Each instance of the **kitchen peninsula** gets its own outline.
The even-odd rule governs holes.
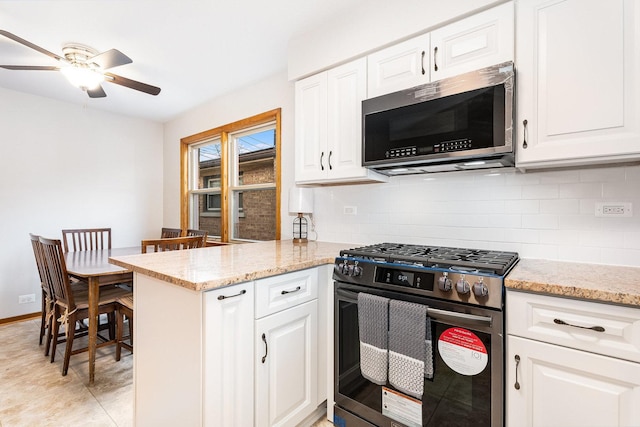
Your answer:
[[[135,347],[134,370],[134,418],[136,426],[159,425],[249,425],[297,424],[310,417],[320,416],[316,409],[327,397],[327,380],[332,364],[327,355],[332,348],[327,327],[332,301],[331,275],[335,258],[348,244],[314,242],[295,244],[290,241],[271,241],[256,243],[220,246],[189,250],[115,257],[109,261],[134,271],[134,314]]]

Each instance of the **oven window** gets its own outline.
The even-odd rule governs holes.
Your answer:
[[[431,320],[432,329],[434,360],[434,375],[432,380],[426,378],[422,403],[422,426],[491,427],[491,345],[490,334],[471,330],[474,335],[478,337],[486,349],[489,360],[484,368],[480,373],[473,375],[460,374],[449,367],[438,350],[438,343],[443,333],[453,326]],[[374,384],[361,375],[359,357],[360,352],[359,343],[357,303],[338,299],[337,332],[337,402],[345,398],[352,403],[368,407],[369,421],[380,425],[385,418],[382,414],[382,386]],[[451,354],[445,354],[444,358],[450,361]],[[394,389],[387,381],[386,387]]]

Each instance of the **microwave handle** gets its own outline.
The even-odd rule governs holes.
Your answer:
[[[487,316],[474,315],[465,313],[462,313],[428,307],[427,310],[427,315],[437,320],[447,320],[452,323],[464,323],[465,325],[492,326],[492,318]],[[350,302],[357,303],[357,294],[359,293],[343,289],[337,289],[336,291],[337,295],[346,299]]]

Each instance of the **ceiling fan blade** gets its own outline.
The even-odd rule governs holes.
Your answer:
[[[19,43],[28,47],[44,54],[59,61],[66,62],[68,61],[64,58],[41,47],[36,45],[13,34],[9,32],[4,30],[0,30],[0,34]]]
[[[152,95],[157,95],[160,93],[161,89],[157,87],[133,80],[117,75],[110,73],[104,73],[107,81],[136,90]]]
[[[87,89],[87,93],[90,98],[100,98],[105,97],[107,96],[105,92],[101,86],[96,87],[98,88],[92,89]]]
[[[131,58],[116,49],[113,49],[100,53],[92,57],[89,61],[94,63],[98,65],[102,70],[107,69],[131,63],[133,62]]]
[[[0,65],[0,68],[3,68],[11,70],[30,70],[35,71],[39,70],[56,71],[60,70],[60,68],[55,66],[28,66],[8,65]]]

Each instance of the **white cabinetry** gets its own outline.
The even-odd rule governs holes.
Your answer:
[[[560,425],[568,427],[601,426],[625,426],[640,425],[640,361],[640,309],[517,292],[507,291],[507,308],[506,404],[507,426],[539,426]]]
[[[255,336],[255,359],[254,363],[255,375],[255,399],[256,405],[255,426],[296,426],[314,411],[318,405],[318,269],[309,269],[257,281]]]
[[[368,65],[368,97],[371,98],[492,65],[512,60],[514,56],[514,19],[513,2],[509,2],[453,23],[371,54],[367,57]]]
[[[253,421],[253,413],[254,409],[253,392],[254,379],[251,370],[246,368],[253,364],[253,333],[254,285],[252,281],[237,286],[219,289],[205,293],[204,350],[205,355],[203,383],[204,425],[211,426],[222,426],[226,425],[249,426]]]
[[[517,93],[518,105],[516,166],[521,168],[548,167],[622,161],[640,158],[640,45],[640,4],[634,0],[519,0],[516,7],[517,30],[516,37]]]
[[[366,62],[363,58],[296,82],[295,87],[295,133],[296,137],[295,156],[295,179],[297,183],[305,184],[362,181],[386,181],[388,178],[362,167],[361,149],[362,145],[361,132],[361,101],[366,98]]]

